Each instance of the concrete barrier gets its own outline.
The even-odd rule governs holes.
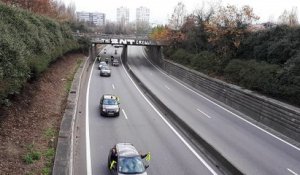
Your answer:
[[[73,170],[72,166],[73,160],[73,134],[75,118],[77,107],[77,103],[79,95],[81,78],[82,77],[82,73],[88,59],[87,59],[83,62],[82,62],[76,73],[75,73],[71,88],[68,96],[67,103],[64,114],[62,119],[57,143],[56,152],[53,169],[52,172],[53,175],[71,175]]]
[[[122,61],[126,69],[129,74],[141,89],[146,96],[155,104],[164,115],[166,117],[192,142],[193,142],[194,146],[195,146],[213,163],[216,168],[224,174],[229,174],[238,175],[243,174],[241,171],[232,164],[220,153],[213,146],[207,142],[192,128],[184,121],[179,117],[160,100],[149,88],[145,86],[141,80],[137,77],[127,64],[127,59],[126,55],[127,51],[125,50],[124,49],[121,55]]]
[[[300,142],[300,109],[282,102],[258,94],[252,91],[244,89],[238,86],[234,85],[209,77],[201,73],[176,63],[163,59],[162,52],[158,52],[157,49],[148,47],[147,50],[148,57],[154,63],[167,73],[173,76],[200,91],[225,104],[241,112],[259,122],[269,127],[298,142]]]

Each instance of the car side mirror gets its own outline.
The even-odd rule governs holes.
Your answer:
[[[145,169],[149,168],[149,165],[145,165]]]

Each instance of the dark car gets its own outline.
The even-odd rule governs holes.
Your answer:
[[[107,66],[102,66],[100,69],[100,76],[111,76],[111,69]]]
[[[147,175],[146,169],[150,166],[146,165],[145,165],[142,159],[148,156],[144,156],[140,155],[134,146],[130,143],[117,143],[110,151],[108,157],[108,168],[112,174],[117,175],[129,174],[134,175]],[[150,157],[150,154],[146,154],[149,155]]]
[[[113,58],[112,65],[115,66],[119,66],[119,61],[116,57],[114,60]]]
[[[106,94],[107,95],[103,95],[100,100],[100,114],[103,116],[119,116],[120,110],[118,97],[114,95]]]

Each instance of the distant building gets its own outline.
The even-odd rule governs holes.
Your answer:
[[[122,7],[124,6],[117,8],[117,23],[124,25],[127,25],[129,22],[129,9],[126,7]]]
[[[136,9],[136,21],[137,23],[144,22],[148,23],[149,25],[150,15],[150,9],[145,7],[142,7],[142,6]]]
[[[106,25],[105,24],[105,14],[103,13],[98,13],[82,12],[77,12],[77,20],[79,21],[83,21],[88,22],[95,25],[100,26]]]

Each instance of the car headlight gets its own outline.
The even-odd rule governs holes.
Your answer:
[[[119,108],[118,109],[117,107],[116,112],[119,112]]]
[[[106,112],[106,109],[102,108],[104,109],[101,111]]]

